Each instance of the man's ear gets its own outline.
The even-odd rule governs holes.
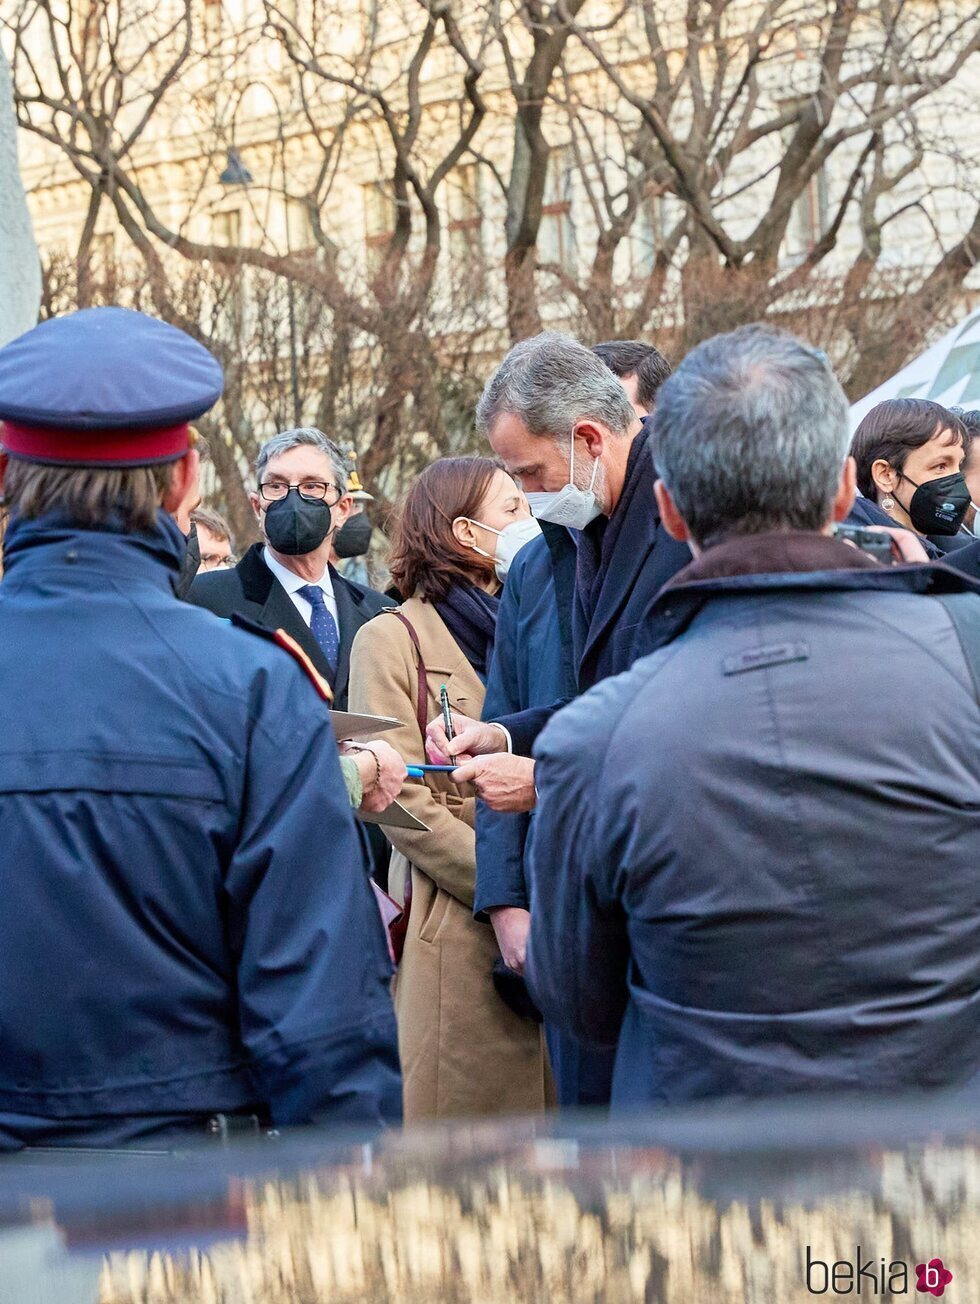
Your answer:
[[[577,422],[573,429],[573,437],[583,440],[590,456],[597,460],[601,457],[607,437],[607,433],[600,424],[587,420]]]
[[[691,537],[687,527],[665,483],[658,478],[654,485],[654,493],[662,522],[670,535],[675,539],[681,542],[691,543]]]
[[[338,532],[342,527],[350,515],[354,505],[353,497],[349,494],[344,494],[332,508],[332,520],[335,528]]]
[[[199,477],[200,455],[196,449],[191,448],[181,459],[174,464],[169,486],[163,495],[162,508],[172,515],[192,493],[196,491]]]
[[[841,522],[845,520],[852,510],[856,495],[856,462],[854,458],[849,456],[846,460],[841,472],[840,482],[834,500],[832,518],[834,522]]]

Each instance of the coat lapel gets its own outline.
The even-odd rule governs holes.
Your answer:
[[[604,639],[631,595],[655,545],[659,518],[652,492],[647,496],[640,492],[634,495],[620,529],[616,544],[616,563],[610,566],[603,580],[596,606],[579,661],[580,683],[585,665],[594,655],[598,644]]]
[[[253,610],[244,612],[266,628],[285,630],[309,656],[318,672],[329,679],[329,668],[321,650],[288,594],[266,565],[263,555],[263,545],[259,543],[252,546],[237,567],[246,602],[253,604]]]
[[[336,680],[334,685],[335,699],[341,701],[347,693],[349,684],[351,648],[357,632],[373,613],[362,605],[362,593],[347,581],[331,566],[330,571],[334,595],[338,608],[339,646]]]
[[[318,643],[297,610],[291,598],[282,585],[273,577],[273,581],[266,601],[259,616],[260,623],[274,629],[279,628],[290,634],[309,656],[317,670],[330,681],[330,669]]]
[[[567,528],[542,521],[541,526],[551,557],[552,580],[555,592],[558,622],[561,642],[562,680],[569,695],[575,695],[577,679],[577,665],[574,654],[573,622],[572,618],[573,606],[577,598],[576,581],[576,569],[577,557],[575,544]]]

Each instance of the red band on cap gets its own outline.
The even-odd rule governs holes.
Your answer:
[[[73,465],[124,463],[140,464],[178,458],[188,451],[190,426],[186,423],[163,428],[68,431],[33,427],[4,422],[2,426],[2,443],[7,453],[46,462]]]

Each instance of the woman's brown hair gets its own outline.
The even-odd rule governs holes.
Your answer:
[[[406,599],[418,593],[430,603],[443,601],[452,583],[481,584],[494,573],[494,562],[459,544],[453,533],[452,524],[457,517],[476,519],[481,504],[499,467],[493,460],[481,457],[440,458],[424,470],[411,487],[395,520],[388,566],[398,590]]]

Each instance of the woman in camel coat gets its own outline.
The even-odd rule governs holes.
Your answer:
[[[472,918],[475,877],[475,790],[455,786],[447,773],[407,782],[399,800],[432,831],[386,829],[395,849],[389,881],[395,896],[410,871],[411,901],[408,931],[395,989],[407,1122],[456,1116],[537,1111],[552,1103],[552,1085],[540,1025],[514,1014],[495,991],[491,974],[499,955],[492,928]],[[536,532],[523,495],[511,478],[486,458],[446,458],[431,465],[413,485],[393,534],[390,570],[406,601],[398,612],[381,612],[357,633],[351,654],[350,709],[397,718],[404,724],[384,734],[409,764],[426,762],[422,727],[440,711],[440,687],[445,684],[452,709],[477,719],[481,713],[500,584],[494,569],[505,570],[511,555]]]

